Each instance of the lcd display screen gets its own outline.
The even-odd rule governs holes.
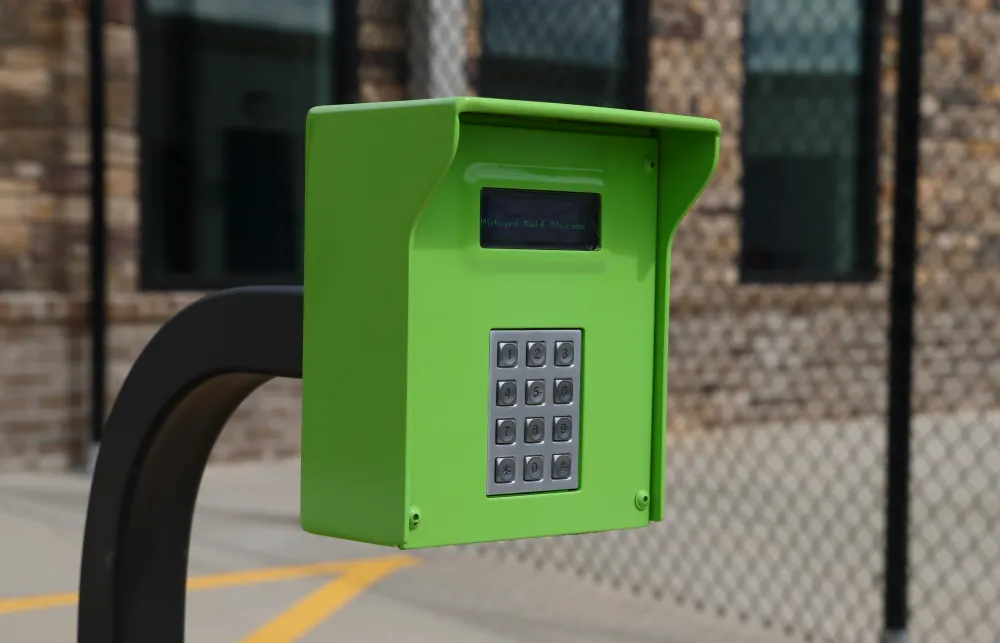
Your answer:
[[[482,188],[480,203],[480,247],[485,248],[572,250],[592,251],[600,248],[601,201],[600,194],[499,188]]]

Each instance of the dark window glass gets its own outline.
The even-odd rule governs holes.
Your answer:
[[[305,116],[310,107],[333,102],[333,0],[288,0],[265,2],[218,0],[147,0],[142,17],[142,188],[143,286],[151,288],[209,288],[251,282],[293,282],[301,279]]]
[[[870,277],[875,229],[873,175],[874,132],[868,117],[873,106],[866,85],[870,76],[865,7],[863,0],[821,0],[793,3],[782,0],[747,0],[742,132],[743,192],[741,272],[746,280],[846,280]]]
[[[482,52],[478,67],[478,94],[488,97],[618,107],[625,106],[630,81],[624,40],[625,20],[622,0],[483,0],[482,31]]]

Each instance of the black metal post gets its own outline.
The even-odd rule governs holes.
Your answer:
[[[106,368],[106,232],[105,209],[105,154],[104,137],[106,114],[103,28],[105,20],[103,0],[90,0],[88,9],[89,33],[90,151],[90,195],[91,209],[90,232],[90,281],[91,379],[91,431],[92,447],[100,443],[105,416]]]
[[[899,24],[898,88],[892,269],[890,312],[891,316],[888,402],[887,499],[885,554],[884,641],[894,643],[906,641],[908,637],[908,597],[909,493],[910,483],[913,332],[915,303],[916,232],[918,219],[917,186],[919,168],[920,108],[923,38],[923,0],[903,0]]]
[[[882,61],[886,0],[863,0],[863,33],[861,37],[862,65],[858,82],[861,104],[857,127],[860,156],[856,174],[857,186],[855,199],[856,207],[855,226],[866,233],[859,236],[857,249],[858,257],[858,275],[872,279],[877,278],[879,237],[878,222],[879,198],[879,176],[880,132],[883,66]]]
[[[649,72],[650,5],[649,0],[627,0],[624,5],[624,44],[626,64],[624,96],[626,101],[624,108],[641,111],[647,108],[647,88]]]
[[[359,27],[358,10],[358,0],[332,0],[334,4],[334,77],[332,102],[340,104],[352,104],[358,102],[360,56],[358,48],[358,31]]]
[[[185,632],[185,606],[189,543],[197,493],[212,447],[232,412],[258,387],[274,377],[302,378],[303,291],[301,287],[247,287],[210,294],[179,312],[156,333],[134,363],[111,410],[91,485],[83,541],[79,590],[78,643],[183,643]]]

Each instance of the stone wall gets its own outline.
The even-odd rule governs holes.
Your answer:
[[[686,430],[807,418],[813,422],[877,415],[884,411],[889,252],[891,239],[892,155],[897,42],[894,23],[898,2],[891,2],[884,37],[879,173],[879,278],[868,284],[769,286],[740,284],[736,260],[739,253],[742,0],[652,0],[649,95],[650,110],[710,116],[723,123],[722,154],[716,177],[678,233],[674,254],[671,329],[670,429]],[[88,157],[85,3],[81,0],[0,0],[0,469],[66,467],[77,460],[88,431],[87,281]],[[1000,312],[1000,117],[1000,6],[987,0],[928,0],[920,243],[917,378],[917,407],[934,410],[1000,405],[996,373]],[[137,293],[138,253],[136,43],[130,0],[108,1],[107,51],[109,127],[106,133],[110,268],[109,403],[138,352],[158,326],[197,294]],[[298,449],[300,412],[298,382],[273,382],[251,397],[228,426],[213,455],[218,458],[281,457]],[[360,0],[360,97],[367,102],[406,97],[406,1]],[[471,1],[466,36],[470,93],[474,93],[481,3]]]

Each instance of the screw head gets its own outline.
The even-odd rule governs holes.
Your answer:
[[[639,510],[643,510],[647,508],[650,500],[648,492],[644,490],[639,490],[636,494],[634,499],[636,508]]]
[[[654,172],[656,169],[656,159],[652,155],[648,155],[644,157],[642,165],[645,172],[650,173]]]

